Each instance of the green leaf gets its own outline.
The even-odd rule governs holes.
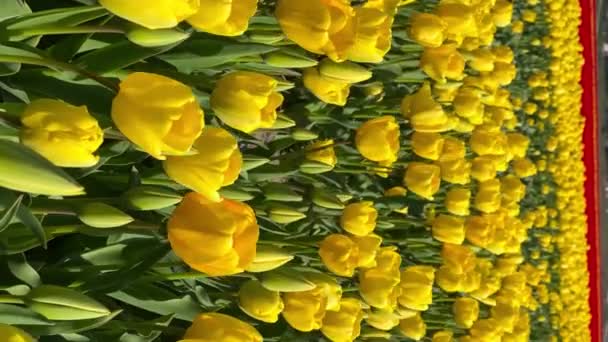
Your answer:
[[[2,0],[0,3],[0,21],[8,18],[22,16],[20,15],[28,14],[32,12],[25,0]]]
[[[13,275],[17,278],[21,280],[32,287],[37,287],[41,285],[41,280],[39,275],[37,271],[31,266],[27,262],[26,258],[24,254],[18,254],[7,257],[7,265]]]
[[[117,310],[112,312],[108,315],[100,318],[94,319],[74,321],[68,321],[56,322],[55,325],[46,327],[36,326],[20,326],[27,331],[35,335],[49,336],[50,335],[76,333],[91,330],[102,326],[111,321],[123,311],[121,310]]]
[[[45,249],[46,247],[47,239],[45,231],[40,222],[36,217],[30,210],[29,208],[19,205],[14,216],[26,227],[30,230],[42,245]],[[17,201],[18,197],[14,192],[4,189],[0,189],[0,208],[9,208]],[[2,143],[0,140],[0,144]]]
[[[20,47],[24,46],[19,45],[19,47],[9,46],[5,44],[0,44],[0,55],[4,56],[17,57],[21,57],[29,59],[41,59],[40,55],[32,51]],[[6,76],[16,74],[21,68],[21,63],[0,63],[0,76]]]
[[[47,26],[75,26],[80,24],[108,14],[106,10],[99,6],[92,6],[88,7],[82,6],[69,8],[60,8],[37,12],[21,16],[17,18],[9,19],[2,23],[8,30],[21,30],[36,27]]]
[[[42,285],[29,292],[26,298],[26,303],[30,308],[48,318],[54,320],[83,320],[99,318],[109,315],[110,311],[103,305],[94,299],[79,292],[69,288],[51,285]]]
[[[37,313],[29,309],[14,305],[4,304],[0,304],[0,324],[17,325],[41,325],[46,326],[53,325],[53,323]]]
[[[11,205],[11,206],[4,210],[4,211],[0,217],[0,232],[1,232],[8,227],[8,225],[12,222],[16,215],[19,208],[20,208],[21,202],[23,198],[23,195],[19,195]]]

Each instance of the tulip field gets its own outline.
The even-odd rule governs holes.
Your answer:
[[[150,0],[1,0],[0,9],[0,342],[288,342],[412,341],[445,342],[591,341],[584,182],[581,68],[584,64],[579,36],[581,8],[577,0]]]

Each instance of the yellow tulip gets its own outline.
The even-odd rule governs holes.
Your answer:
[[[448,330],[443,330],[435,333],[432,338],[432,342],[453,342],[454,340],[453,336],[453,332]]]
[[[191,325],[187,330],[181,342],[191,341],[204,342],[230,341],[239,342],[262,342],[263,338],[261,334],[251,325],[235,318],[230,316],[218,313],[203,313],[196,317]]]
[[[355,269],[358,265],[359,259],[359,249],[356,243],[346,235],[336,234],[331,234],[322,241],[319,248],[319,254],[324,265],[332,272],[338,275],[346,277],[352,277]]]
[[[332,167],[336,165],[337,161],[335,151],[333,146],[335,142],[331,139],[318,141],[310,145],[306,149],[306,159],[319,162],[325,164],[332,166]]]
[[[284,308],[282,312],[283,317],[291,327],[299,331],[307,332],[321,328],[322,321],[326,313],[328,299],[326,291],[323,287],[318,286],[312,290],[300,292],[287,292],[283,294],[283,298]]]
[[[445,202],[445,206],[448,211],[452,214],[461,216],[465,216],[469,215],[469,209],[470,205],[471,193],[469,189],[463,188],[453,188],[447,191]]]
[[[277,115],[276,109],[283,103],[283,96],[277,92],[278,81],[271,77],[259,73],[243,71],[236,71],[223,76],[217,83],[211,95],[210,101],[211,107],[215,113],[224,123],[233,128],[242,131],[246,133],[250,133],[260,128],[271,128],[276,121]]]
[[[183,20],[194,14],[199,10],[200,0],[154,0],[147,3],[144,11],[140,3],[132,1],[116,0],[100,0],[99,3],[109,11],[118,16],[132,22],[150,29],[170,28],[176,26]]]
[[[318,68],[306,68],[303,73],[303,80],[304,86],[316,96],[316,97],[324,102],[340,106],[344,106],[347,102],[350,91],[351,84],[350,83],[332,78],[326,77],[320,74]]]
[[[279,315],[283,309],[284,305],[281,299],[279,292],[275,291],[271,291],[265,288],[256,280],[249,280],[242,285],[239,291],[239,307],[248,315],[261,321],[271,323],[277,322]]]
[[[355,8],[354,27],[354,39],[353,44],[348,53],[348,59],[356,62],[365,63],[378,63],[382,62],[384,57],[391,47],[392,39],[392,32],[391,28],[395,16],[380,9],[364,6]]]
[[[382,242],[382,238],[379,236],[374,234],[370,234],[365,236],[355,236],[349,237],[354,241],[357,246],[359,251],[358,258],[357,267],[376,267],[376,258],[377,252]]]
[[[530,9],[526,9],[522,11],[522,18],[524,22],[533,23],[536,21],[537,15],[535,11]]]
[[[505,86],[509,85],[515,78],[517,74],[516,67],[512,63],[496,62],[494,66],[494,70],[491,73],[492,76],[500,85]]]
[[[521,178],[531,177],[537,174],[537,170],[536,166],[533,162],[528,159],[515,159],[512,163],[513,170],[516,175]]]
[[[489,318],[491,319],[484,319],[476,321],[470,329],[470,333],[474,341],[500,341],[503,332],[495,319]]]
[[[500,181],[496,179],[489,180],[479,183],[478,191],[475,197],[475,207],[476,209],[485,213],[491,213],[495,212],[500,208],[501,202],[501,185]]]
[[[498,27],[505,27],[511,24],[513,11],[513,2],[506,0],[497,0],[495,5],[492,11],[492,17],[494,24]]]
[[[466,154],[466,149],[465,145],[463,141],[453,137],[445,137],[444,142],[443,149],[439,158],[440,161],[451,161],[455,160],[464,159]]]
[[[397,304],[397,298],[400,293],[400,289],[399,285],[400,279],[400,274],[401,256],[396,252],[394,247],[384,247],[379,250],[376,259],[376,266],[369,268],[362,269],[359,274],[359,292],[366,303],[373,307],[380,309],[390,310],[395,308]]]
[[[355,11],[348,2],[341,0],[318,0],[304,1],[278,0],[275,14],[283,31],[288,38],[303,48],[313,53],[325,55],[337,62],[345,61],[354,43],[354,35],[355,25],[354,21]]]
[[[0,324],[0,340],[3,340],[7,342],[35,342],[34,338],[32,337],[26,332],[16,327],[4,324]]]
[[[120,83],[120,91],[113,101],[112,108],[112,118],[118,129],[130,140],[155,158],[163,160],[169,155],[183,155],[189,153],[192,145],[199,136],[204,125],[203,112],[190,88],[181,83],[166,77],[154,74],[138,72],[129,75]]]
[[[384,192],[384,196],[389,197],[405,197],[407,194],[407,189],[404,188],[400,186],[396,186],[389,189],[388,189]]]
[[[515,20],[517,21],[513,21],[511,27],[511,31],[516,34],[522,34],[524,29],[525,25],[522,20]]]
[[[443,132],[453,128],[453,122],[450,118],[444,111],[441,105],[432,98],[430,84],[426,81],[421,88],[416,93],[405,96],[401,104],[401,112],[404,117],[409,120],[415,131],[424,132]]]
[[[465,66],[465,61],[462,55],[458,51],[455,45],[451,44],[447,44],[436,48],[425,48],[420,61],[420,68],[430,77],[434,80],[441,83],[445,83],[447,79],[456,80],[462,80]]]
[[[253,210],[246,204],[226,199],[217,203],[208,201],[205,197],[196,193],[190,193],[185,196],[180,205],[176,208],[168,222],[168,237],[174,252],[191,267],[210,276],[220,276],[240,273],[253,262],[256,252],[256,245],[259,235],[259,230]],[[200,248],[201,245],[212,245],[214,248]]]
[[[395,118],[392,116],[384,116],[369,120],[364,123],[357,129],[356,138],[356,145],[357,149],[366,159],[380,163],[385,166],[388,166],[397,160],[400,146],[399,140],[400,136],[400,130]]]
[[[413,151],[417,155],[424,158],[432,160],[438,160],[443,150],[444,140],[440,134],[436,133],[432,133],[414,132],[411,138],[411,143]]]
[[[495,237],[496,226],[494,224],[487,216],[472,216],[467,218],[466,223],[466,239],[472,244],[478,247],[484,248],[488,248],[488,247]]]
[[[421,317],[420,313],[416,313],[414,316],[401,320],[399,325],[399,329],[403,335],[413,340],[418,341],[422,339],[426,334],[426,325]]]
[[[506,153],[508,142],[507,136],[501,132],[492,132],[480,129],[476,129],[472,134],[469,142],[471,147],[472,151],[479,155],[503,155]]]
[[[496,301],[496,305],[492,307],[491,312],[491,317],[496,320],[500,328],[505,332],[512,333],[519,319],[520,311],[520,304],[516,301],[511,300],[511,298],[507,298],[499,296]]]
[[[456,42],[461,43],[465,37],[478,37],[478,29],[477,22],[475,19],[475,8],[468,6],[463,2],[441,2],[434,12],[443,20],[447,23],[447,28],[446,30],[447,38]]]
[[[343,291],[341,287],[338,283],[335,278],[331,276],[324,273],[316,272],[306,272],[304,275],[307,280],[315,284],[317,288],[324,290],[327,298],[327,302],[326,309],[330,311],[336,311],[339,309]]]
[[[29,147],[56,165],[62,167],[90,167],[98,163],[99,157],[94,154],[103,142],[103,133],[96,119],[91,116],[85,106],[77,107],[58,100],[43,99],[33,101],[27,105],[22,115],[21,120],[23,127],[20,133],[20,139],[23,144]]]
[[[439,190],[441,179],[441,169],[435,165],[416,162],[408,164],[404,179],[404,184],[409,190],[426,199],[432,199],[433,195]]]
[[[250,18],[255,14],[257,7],[257,0],[200,0],[200,7],[198,11],[187,19],[188,23],[192,25],[197,30],[217,35],[226,36],[237,36],[243,34],[247,29]]]
[[[190,189],[195,191],[204,196],[210,201],[219,202],[221,198],[218,192],[221,187],[233,184],[238,177],[242,166],[242,157],[236,139],[223,129],[215,127],[206,127],[193,145],[199,154],[186,156],[168,156],[163,165],[165,171],[170,178]]]
[[[456,299],[452,307],[455,321],[460,327],[468,329],[472,327],[477,320],[479,316],[479,304],[477,300],[470,298],[464,297]]]
[[[400,285],[401,292],[398,300],[399,304],[409,309],[417,311],[426,311],[432,302],[433,283],[435,278],[435,269],[430,266],[423,266],[417,265],[415,266],[409,266],[404,269],[401,274]]]
[[[378,213],[371,201],[362,201],[364,202],[354,203],[347,205],[342,214],[340,221],[342,229],[356,236],[365,236],[371,233],[375,229]]]
[[[491,158],[484,156],[479,156],[474,158],[472,162],[471,172],[471,176],[478,181],[482,182],[490,180],[495,178],[497,171],[495,161]]]
[[[444,161],[440,161],[436,163],[441,169],[441,178],[445,181],[454,184],[460,184],[462,185],[470,183],[471,163],[464,159],[458,159],[460,160]]]
[[[465,238],[465,234],[464,219],[454,216],[439,214],[433,221],[432,228],[432,232],[433,238],[442,242],[454,244],[462,244]]]
[[[323,319],[321,330],[324,336],[333,342],[350,342],[355,340],[360,335],[361,327],[361,323],[363,319],[363,314],[362,305],[360,301],[354,298],[343,298],[340,303],[340,307],[339,311],[328,311]]]
[[[484,104],[482,103],[481,94],[479,90],[469,87],[463,86],[458,91],[453,101],[454,110],[459,117],[467,119],[471,124],[478,125],[483,123],[484,108]]]
[[[471,54],[472,59],[469,62],[469,66],[475,70],[481,72],[491,72],[494,68],[494,62],[496,61],[496,57],[491,50],[485,48],[475,49]]]
[[[473,250],[469,247],[465,245],[458,245],[454,244],[444,243],[441,252],[441,256],[445,265],[459,274],[464,274],[470,272],[474,270],[477,264],[477,259],[475,254]]]
[[[501,179],[502,191],[502,195],[505,200],[509,202],[517,202],[521,201],[524,197],[526,193],[526,186],[518,177],[511,175],[507,175]]]
[[[382,310],[374,310],[372,311],[368,311],[365,320],[367,324],[379,330],[388,331],[399,325],[400,321],[399,315],[392,311]]]
[[[410,20],[410,27],[408,32],[408,36],[419,44],[426,47],[438,47],[442,45],[445,38],[445,32],[447,28],[447,23],[442,19],[434,14],[426,13],[415,13]]]

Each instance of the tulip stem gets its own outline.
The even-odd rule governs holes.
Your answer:
[[[117,93],[119,89],[115,83],[103,77],[71,64],[58,61],[42,56],[33,57],[27,56],[5,55],[0,55],[0,62],[5,63],[20,63],[47,67],[51,69],[56,69],[70,71],[95,81],[115,93]]]

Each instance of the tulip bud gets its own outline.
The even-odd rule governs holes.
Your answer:
[[[122,226],[127,224],[133,222],[133,218],[120,210],[106,204],[98,202],[84,204],[78,211],[78,218],[84,223],[89,226],[97,228],[110,228]]]
[[[92,319],[103,317],[109,315],[110,311],[100,303],[93,299],[74,290],[62,287],[51,285],[42,285],[29,292],[25,299],[26,303],[30,309],[42,315],[48,319],[64,321]]]
[[[299,170],[304,173],[311,174],[319,174],[327,172],[332,171],[334,167],[335,166],[324,163],[316,161],[310,160],[304,160],[300,166]]]
[[[297,128],[292,132],[291,136],[294,140],[299,141],[308,141],[313,140],[318,138],[318,134],[309,130],[305,129]]]
[[[276,120],[273,125],[270,129],[282,129],[294,127],[296,124],[294,120],[290,118],[283,114],[279,114]]]
[[[416,313],[416,315],[402,320],[400,321],[399,328],[403,335],[409,338],[417,341],[422,339],[426,333],[426,325],[421,316],[420,313]]]
[[[284,39],[284,35],[282,33],[276,32],[257,32],[249,34],[249,37],[252,42],[271,45],[280,42]]]
[[[245,202],[253,199],[255,196],[248,192],[242,190],[231,188],[224,188],[219,191],[220,197],[223,198],[241,202]]]
[[[287,269],[281,269],[279,270],[275,270],[262,274],[261,281],[262,285],[267,289],[272,291],[289,292],[298,292],[311,290],[315,288],[316,284],[308,280],[298,272]]]
[[[372,72],[361,66],[355,63],[347,61],[341,63],[337,63],[327,58],[326,58],[319,63],[319,73],[324,77],[329,78],[348,83],[357,83],[365,81],[369,79],[373,76]]]
[[[282,51],[276,51],[265,55],[265,60],[266,64],[276,67],[283,68],[302,68],[313,67],[317,65],[318,61],[303,55]]]
[[[271,246],[262,245],[257,247],[256,255],[252,264],[246,268],[246,271],[256,273],[269,271],[278,268],[292,260],[295,257],[284,250],[280,248]]]
[[[243,158],[242,171],[248,171],[254,169],[258,167],[266,164],[270,162],[270,160],[266,158],[250,155],[244,155]]]
[[[341,210],[345,208],[343,201],[335,195],[322,191],[315,191],[312,198],[312,202],[316,205],[325,208],[330,209]]]
[[[80,185],[66,173],[32,150],[23,145],[13,142],[5,140],[0,140],[0,180],[0,187],[4,187],[12,190],[50,196],[74,196],[84,194],[84,188]]]
[[[269,211],[269,218],[273,221],[280,224],[289,224],[300,220],[306,218],[306,214],[297,211],[288,207],[284,207],[274,206]]]
[[[191,34],[174,29],[162,29],[152,30],[141,27],[136,27],[127,32],[126,37],[135,44],[145,47],[155,47],[164,46],[180,42],[188,38]]]
[[[0,323],[0,340],[11,342],[35,342],[34,338],[24,331],[16,327]]]
[[[301,202],[303,199],[302,195],[299,194],[292,190],[288,185],[276,183],[266,185],[263,190],[266,199],[273,201],[288,202]]]
[[[277,322],[279,313],[283,310],[284,306],[278,291],[271,291],[265,288],[256,280],[249,280],[242,285],[239,291],[239,307],[248,315],[264,322],[271,323]]]
[[[169,188],[159,186],[147,185],[143,185],[131,189],[126,192],[123,197],[127,205],[133,209],[146,211],[149,210],[157,210],[172,206],[180,202],[183,196]]]

